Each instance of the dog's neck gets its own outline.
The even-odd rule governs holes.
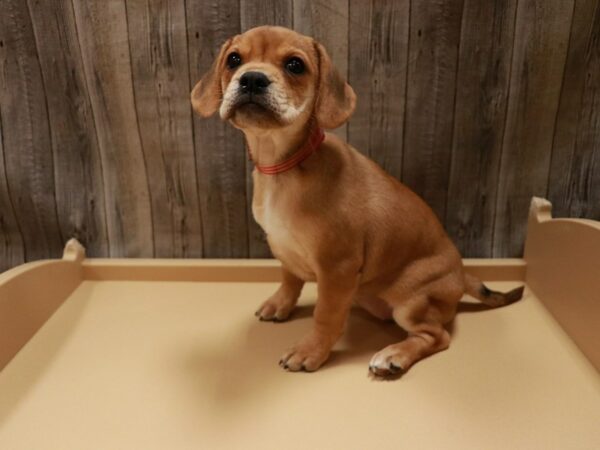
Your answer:
[[[287,127],[277,129],[261,130],[247,129],[243,131],[246,139],[246,143],[250,157],[257,167],[265,167],[274,166],[281,163],[291,156],[307,143],[307,142],[319,127],[310,120],[308,123],[297,125],[291,125]]]

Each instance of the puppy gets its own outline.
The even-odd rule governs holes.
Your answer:
[[[312,330],[282,356],[280,364],[289,371],[315,371],[326,361],[332,348],[343,332],[353,301],[380,319],[392,319],[409,334],[407,338],[376,353],[370,361],[370,371],[379,377],[401,373],[426,356],[448,348],[450,337],[444,326],[453,319],[459,301],[466,292],[492,307],[507,304],[522,298],[523,287],[507,293],[493,292],[464,271],[460,255],[430,208],[414,193],[356,150],[332,134],[323,134],[322,129],[334,129],[347,121],[355,108],[356,94],[335,69],[324,47],[313,39],[284,28],[265,26],[252,29],[225,42],[209,72],[197,83],[191,94],[193,109],[206,118],[218,111],[220,116],[244,133],[248,150],[255,165],[253,173],[254,193],[252,208],[255,219],[265,231],[272,252],[282,263],[282,283],[276,292],[256,311],[261,320],[282,321],[290,316],[305,281],[317,281],[318,294]]]

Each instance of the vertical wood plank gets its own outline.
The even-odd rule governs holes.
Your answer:
[[[0,114],[2,122],[4,168],[8,190],[16,218],[23,238],[25,260],[39,259],[60,256],[63,240],[60,234],[56,208],[53,160],[45,92],[32,25],[26,2],[18,0],[3,0],[0,18],[0,102]]]
[[[600,220],[600,0],[578,0],[575,4],[569,47],[554,137],[548,189],[548,195],[553,204],[553,212],[556,216],[585,217]]]
[[[415,1],[411,2],[410,21],[410,34],[406,116],[404,142],[404,153],[402,173],[404,182],[423,198],[443,221],[445,215],[451,151],[455,102],[455,86],[463,0],[433,0],[427,2]]]
[[[46,90],[46,97],[54,155],[55,190],[59,223],[64,238],[75,237],[84,245],[89,256],[104,256],[108,254],[108,246],[102,173],[98,143],[89,97],[87,90],[71,2],[63,2],[58,0],[40,1],[28,1],[40,59],[41,70]]]
[[[350,143],[360,151],[369,156],[399,180],[402,175],[404,124],[406,100],[410,6],[410,0],[389,2],[350,0],[349,13],[349,21],[352,28],[349,32],[349,81],[357,95],[357,107],[349,123],[348,139]]]
[[[332,0],[327,2],[304,0],[293,0],[293,28],[298,32],[312,37],[325,46],[331,58],[334,65],[344,78],[348,80],[348,38],[349,0]],[[347,141],[347,123],[332,132]]]
[[[189,90],[211,64],[222,42],[243,30],[263,24],[283,25],[314,37],[326,46],[336,66],[350,81],[358,95],[358,107],[348,126],[335,131],[422,195],[442,219],[464,256],[518,256],[521,250],[530,195],[549,195],[557,215],[600,219],[600,0],[506,0],[498,3],[469,0],[394,1],[338,0],[311,2],[307,0],[156,0],[88,2],[81,0],[0,0],[0,272],[26,260],[60,256],[64,239],[74,235],[84,242],[90,255],[185,257],[270,257],[263,232],[251,216],[251,164],[247,161],[241,133],[218,119],[191,118]]]
[[[241,32],[244,32],[251,28],[264,25],[273,25],[291,28],[293,23],[293,9],[292,0],[240,0],[240,16]]]
[[[482,2],[478,0],[465,0],[462,22],[457,79],[455,116],[445,226],[464,257],[490,257],[492,253],[493,221],[505,119],[514,34],[516,0],[508,0],[504,2]]]
[[[283,26],[291,28],[293,23],[293,6],[291,0],[240,0],[240,22],[242,32],[254,27],[264,25],[272,25]],[[253,192],[252,175],[253,166],[250,161],[246,161],[246,181],[247,203],[246,209],[248,219],[249,257],[260,258],[271,257],[271,253],[267,243],[265,233],[254,219],[251,208]]]
[[[135,102],[145,160],[151,187],[150,192],[155,250],[156,257],[202,257],[202,236],[194,154],[191,111],[189,101],[190,82],[188,73],[187,36],[184,1],[146,0],[126,3]]]
[[[544,0],[520,0],[517,9],[510,92],[504,137],[495,218],[493,255],[497,257],[518,256],[522,254],[525,235],[527,213],[532,195],[545,196],[547,188],[552,140],[562,81],[574,1],[570,0],[551,2]]]
[[[84,69],[97,131],[104,179],[107,225],[111,256],[148,257],[154,255],[151,207],[149,197],[149,184],[135,109],[125,7],[124,0],[110,0],[102,3],[73,0],[77,29],[83,60]]]
[[[217,114],[208,120],[195,115],[193,121],[199,195],[202,218],[204,257],[248,257],[248,226],[245,172],[246,154],[241,133],[229,124],[222,122]],[[186,0],[186,8],[188,37],[189,75],[192,86],[208,71],[221,46],[227,39],[240,32],[239,11],[239,4],[237,0],[218,1]]]
[[[24,262],[24,251],[23,240],[18,223],[17,224],[8,186],[6,173],[3,142],[2,117],[0,113],[0,273],[12,267]],[[0,41],[0,47],[4,47],[4,41]],[[4,59],[2,55],[0,49],[0,59]]]

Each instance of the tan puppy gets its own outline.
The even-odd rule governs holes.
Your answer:
[[[449,346],[450,337],[444,326],[453,319],[459,301],[465,292],[494,307],[520,299],[523,287],[506,294],[490,291],[478,280],[464,273],[461,257],[432,211],[419,197],[371,161],[334,135],[326,134],[323,143],[320,128],[333,129],[344,123],[354,111],[356,98],[352,89],[335,70],[324,47],[310,38],[281,27],[258,27],[229,39],[222,47],[211,69],[192,90],[191,99],[196,112],[207,118],[218,110],[221,117],[243,131],[254,165],[253,214],[266,233],[272,252],[282,262],[283,280],[281,287],[256,311],[261,320],[285,321],[293,310],[305,281],[317,280],[318,294],[312,331],[284,354],[280,362],[285,369],[314,371],[326,361],[333,346],[343,332],[351,304],[355,302],[382,319],[392,319],[409,333],[406,339],[374,354],[369,368],[375,375],[390,375],[406,370],[417,361]]]

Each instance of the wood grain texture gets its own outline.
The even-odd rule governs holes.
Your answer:
[[[351,0],[349,9],[350,13],[349,23],[352,28],[349,33],[349,81],[358,96],[356,111],[350,119],[348,136],[350,144],[373,159],[396,178],[402,179],[404,127],[406,101],[410,2],[405,0],[392,3],[388,2]]]
[[[0,113],[0,273],[12,267],[25,262],[23,239],[20,228],[16,219],[14,210],[7,182],[3,144],[2,117]],[[0,50],[0,58],[4,59],[2,55]]]
[[[522,0],[518,2],[510,90],[501,162],[494,229],[493,255],[497,257],[522,254],[526,228],[526,219],[531,197],[546,195],[553,134],[566,57],[574,1],[549,2],[545,0]]]
[[[410,15],[410,35],[403,162],[402,179],[407,185],[424,198],[443,221],[445,214],[452,142],[458,52],[460,37],[463,0],[434,0],[426,2],[412,1]]]
[[[46,90],[46,98],[54,159],[55,187],[58,217],[62,236],[67,239],[75,236],[85,247],[89,256],[107,255],[109,246],[106,219],[103,180],[98,141],[89,96],[87,89],[72,4],[58,0],[41,1],[29,0],[28,4],[32,19],[42,76]]]
[[[517,0],[490,3],[473,0],[465,0],[462,21],[457,79],[454,127],[445,221],[446,229],[464,257],[491,255],[495,204],[510,76],[516,6]]]
[[[251,28],[262,25],[270,25],[283,26],[291,28],[293,23],[293,9],[291,0],[240,0],[240,20],[241,30],[245,31]],[[246,187],[247,199],[246,209],[248,221],[248,234],[249,256],[255,258],[263,258],[272,257],[264,232],[254,219],[251,206],[252,205],[253,189],[252,176],[253,166],[252,162],[246,159]]]
[[[291,28],[293,23],[293,7],[292,0],[239,0],[240,6],[240,16],[241,32],[247,31],[248,29],[264,25],[268,25],[283,26]]]
[[[202,257],[203,246],[192,130],[192,115],[189,103],[190,80],[188,71],[181,68],[188,68],[186,17],[184,1],[147,0],[126,3],[135,103],[146,166],[151,185],[150,193],[155,253],[156,257]]]
[[[0,271],[29,260],[60,256],[64,241],[73,235],[84,243],[90,256],[231,257],[271,257],[264,233],[252,218],[252,164],[247,159],[242,133],[215,117],[206,120],[192,114],[188,92],[208,69],[224,40],[252,27],[267,24],[291,27],[324,43],[340,73],[346,75],[358,95],[357,110],[346,126],[334,131],[422,195],[443,220],[452,238],[466,257],[521,256],[530,196],[549,196],[558,216],[600,218],[600,0],[509,0],[486,2],[471,0],[315,0],[111,0],[93,2],[81,0],[0,0]]]
[[[570,37],[568,54],[555,130],[548,186],[548,197],[553,204],[553,213],[559,217],[586,217],[600,220],[600,0],[578,0],[575,5]]]
[[[245,172],[246,156],[241,133],[228,124],[221,121],[218,114],[207,120],[194,115],[194,140],[200,205],[202,221],[204,257],[248,257],[248,226]],[[223,43],[230,37],[240,32],[239,15],[239,5],[237,1],[217,1],[186,0],[186,7],[188,38],[189,74],[191,85],[195,84],[209,68]]]
[[[348,54],[349,38],[348,34],[349,12],[349,0],[333,0],[327,1],[293,0],[293,29],[301,33],[312,37],[319,42],[324,45],[330,56],[335,67],[344,78],[348,80]],[[349,125],[345,124],[331,132],[347,141],[347,129]],[[360,33],[361,29],[355,30]]]
[[[151,206],[149,195],[149,182],[146,169],[146,158],[141,143],[135,107],[128,39],[127,20],[124,0],[112,0],[101,3],[74,0],[73,2],[87,85],[98,136],[104,180],[107,224],[111,256],[149,257],[154,255]]]
[[[55,197],[54,166],[46,100],[46,92],[42,78],[32,24],[26,2],[19,0],[3,0],[1,5],[0,24],[0,113],[2,120],[2,134],[5,180],[1,184],[7,186],[18,227],[21,233],[24,257],[28,260],[55,257],[61,253],[63,242],[58,223]],[[10,232],[11,240],[16,238],[15,232]],[[21,252],[16,248],[17,255]]]

